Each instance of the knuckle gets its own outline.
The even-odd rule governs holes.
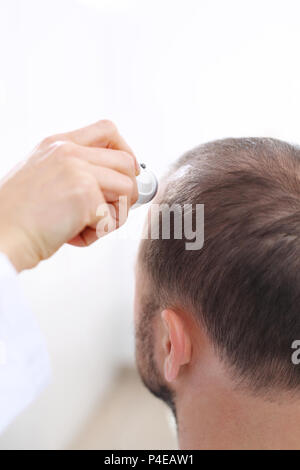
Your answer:
[[[82,173],[79,159],[74,158],[70,159],[71,158],[66,158],[66,154],[62,153],[63,152],[58,152],[56,156],[57,162],[60,164],[63,171],[67,178],[71,180],[76,182],[81,179],[81,173]]]
[[[133,158],[129,153],[125,152],[122,151],[121,154],[122,160],[126,171],[131,175],[135,175],[135,166]]]
[[[76,207],[77,212],[82,220],[88,221],[89,217],[90,217],[91,207],[94,207],[94,202],[95,192],[93,184],[90,184],[86,181],[79,181],[77,178],[77,182],[75,179],[74,182],[72,191],[74,203]]]
[[[43,147],[49,147],[56,143],[57,139],[56,136],[49,136],[45,138],[41,141],[40,146]]]
[[[79,159],[75,158],[69,158],[71,157],[75,157],[77,156],[77,152],[76,145],[70,142],[57,142],[57,145],[53,153],[58,163],[61,163],[67,170],[72,168],[76,168],[78,167]]]
[[[87,198],[89,199],[93,197],[95,193],[95,186],[94,181],[89,178],[80,178],[76,185],[77,193],[78,197],[83,198]]]
[[[132,179],[130,177],[126,176],[124,179],[124,184],[123,182],[124,188],[124,193],[127,194],[132,194],[134,189],[134,183]]]
[[[99,126],[101,130],[105,130],[108,133],[113,133],[117,131],[117,128],[115,124],[111,120],[106,119],[98,121],[98,126]]]
[[[69,156],[75,153],[75,149],[76,145],[71,142],[63,141],[62,142],[58,142],[57,150],[57,154],[58,154],[61,156]]]

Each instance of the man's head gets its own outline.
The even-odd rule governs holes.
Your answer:
[[[220,140],[206,144],[186,153],[173,167],[163,182],[156,203],[175,204],[204,204],[204,244],[201,250],[186,250],[186,239],[144,239],[141,243],[137,266],[136,308],[137,363],[144,382],[153,393],[163,398],[176,412],[178,397],[188,393],[191,386],[201,395],[201,386],[205,381],[221,379],[223,388],[234,387],[258,394],[275,396],[277,392],[300,390],[300,369],[291,362],[293,340],[300,339],[300,149],[287,143],[272,139],[258,138]]]

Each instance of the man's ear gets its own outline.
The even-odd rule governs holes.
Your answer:
[[[188,364],[191,359],[191,339],[183,319],[173,309],[167,309],[160,314],[165,327],[165,331],[163,339],[164,359],[164,373],[165,379],[169,382],[173,382],[177,377],[181,366]]]

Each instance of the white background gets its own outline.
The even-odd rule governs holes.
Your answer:
[[[299,56],[300,34],[300,5],[298,0],[225,0],[0,0],[0,176],[27,154],[38,141],[50,134],[79,127],[102,118],[114,120],[140,160],[145,162],[159,175],[184,151],[204,141],[229,136],[266,135],[299,142],[300,66]],[[53,368],[53,384],[0,438],[0,448],[62,448],[76,435],[119,366],[133,361],[132,297],[133,293],[133,267],[137,241],[112,238],[99,241],[94,247],[83,250],[65,247],[53,258],[32,271],[22,275],[22,283],[48,342]],[[132,214],[127,229],[134,226],[138,232],[145,211],[141,209]]]

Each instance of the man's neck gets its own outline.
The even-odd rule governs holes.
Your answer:
[[[300,444],[300,399],[285,396],[276,401],[256,397],[242,392],[238,392],[210,385],[201,390],[190,391],[183,394],[177,402],[177,409],[179,444],[181,449],[298,449]]]

